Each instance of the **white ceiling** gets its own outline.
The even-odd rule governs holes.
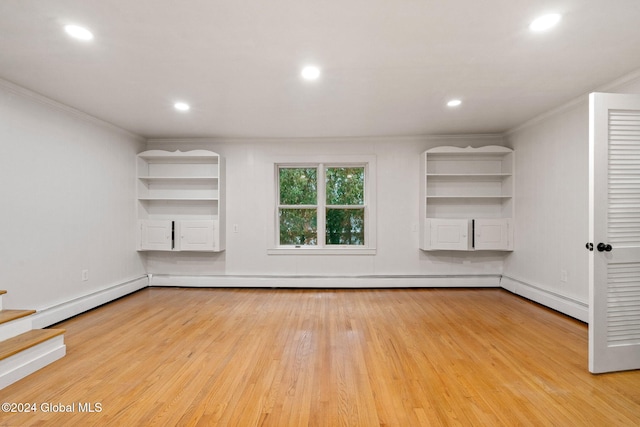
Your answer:
[[[640,68],[640,0],[179,0],[0,0],[0,77],[145,137],[314,137],[489,133],[502,132]],[[550,32],[535,35],[527,29],[531,19],[550,10],[564,14],[560,25]],[[92,30],[96,38],[88,43],[70,39],[61,28],[68,23],[82,24]],[[310,62],[322,67],[322,78],[312,83],[300,80],[300,68]],[[177,113],[172,106],[175,100],[184,100],[193,106],[188,113]],[[451,97],[461,97],[464,105],[452,110],[444,105]]]

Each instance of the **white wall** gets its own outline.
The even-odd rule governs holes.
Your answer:
[[[572,315],[572,308],[584,311],[588,297],[586,241],[587,237],[588,109],[586,97],[506,134],[506,143],[516,150],[516,245],[514,253],[435,253],[418,251],[418,196],[420,152],[437,145],[476,146],[503,143],[502,137],[423,137],[298,140],[152,140],[146,144],[132,135],[0,80],[0,195],[3,230],[0,242],[0,288],[10,291],[4,298],[5,307],[45,309],[114,288],[149,272],[160,275],[219,277],[234,276],[384,276],[495,275],[505,273],[503,286]],[[274,202],[269,198],[273,164],[269,160],[278,155],[320,155],[325,154],[374,154],[377,158],[377,255],[340,256],[268,255],[268,213]],[[202,148],[220,152],[227,161],[227,251],[217,254],[171,253],[137,253],[135,249],[135,153],[151,148],[184,150]],[[640,94],[640,77],[616,83],[605,90]],[[89,269],[89,281],[81,281],[81,270]],[[567,271],[567,282],[561,281],[561,271]],[[232,225],[238,224],[239,233],[232,233]]]
[[[208,149],[222,154],[226,160],[227,204],[227,250],[221,254],[147,253],[147,271],[156,275],[285,275],[306,275],[317,276],[487,274],[501,274],[504,253],[426,253],[418,249],[418,206],[420,153],[436,145],[478,146],[502,143],[502,138],[494,136],[455,138],[371,138],[286,140],[150,140],[146,148],[173,150]],[[360,154],[377,156],[377,255],[267,255],[267,249],[271,238],[268,221],[275,202],[269,197],[272,192],[273,158],[279,156],[308,156],[329,154],[343,155]],[[233,223],[238,225],[238,234],[232,231]]]
[[[0,242],[0,288],[8,291],[3,300],[5,308],[46,309],[145,275],[144,262],[134,249],[135,154],[143,148],[144,142],[125,132],[4,81],[0,81],[0,196],[1,204],[0,215],[2,227]],[[89,270],[89,281],[82,281],[81,271]]]
[[[509,135],[507,139],[516,153],[515,251],[506,259],[504,274],[534,287],[586,304],[588,299],[588,253],[585,247],[588,237],[588,103],[581,102],[571,108],[548,118],[539,124],[527,127]],[[566,271],[566,282],[561,280],[561,271]]]
[[[588,240],[588,187],[589,117],[588,94],[507,134],[506,141],[516,151],[516,158],[515,251],[505,259],[503,286],[545,304],[586,321],[589,294],[588,279],[588,252],[585,247]],[[640,80],[637,75],[613,83],[598,91],[626,93],[640,93]],[[566,282],[562,280],[561,271],[566,271]]]

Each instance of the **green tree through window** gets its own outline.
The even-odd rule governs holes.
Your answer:
[[[299,246],[365,245],[365,166],[329,166],[319,165],[314,167],[278,166],[278,208],[279,244]],[[323,225],[324,234],[320,236],[319,223]],[[320,197],[323,193],[325,198]]]
[[[317,168],[297,168],[281,167],[279,171],[279,213],[280,245],[317,245]]]
[[[364,167],[328,167],[326,171],[326,245],[364,245]]]

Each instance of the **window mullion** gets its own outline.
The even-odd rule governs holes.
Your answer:
[[[318,207],[317,214],[317,218],[318,246],[322,248],[326,247],[326,178],[325,165],[321,163],[318,166],[318,173],[317,171],[318,181],[317,196],[318,198],[317,203]]]
[[[366,207],[366,205],[361,204],[359,205],[326,205],[325,208],[328,209],[360,209],[364,210]]]
[[[317,205],[278,205],[278,209],[317,209]]]

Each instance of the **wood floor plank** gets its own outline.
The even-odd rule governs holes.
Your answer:
[[[594,376],[587,371],[587,327],[582,323],[498,289],[299,290],[283,289],[197,289],[149,288],[57,325],[66,329],[67,357],[0,391],[1,401],[76,404],[74,412],[1,413],[0,426],[59,425],[301,426],[464,426],[474,425],[640,426],[640,370]],[[101,413],[79,412],[79,403],[101,403]]]

